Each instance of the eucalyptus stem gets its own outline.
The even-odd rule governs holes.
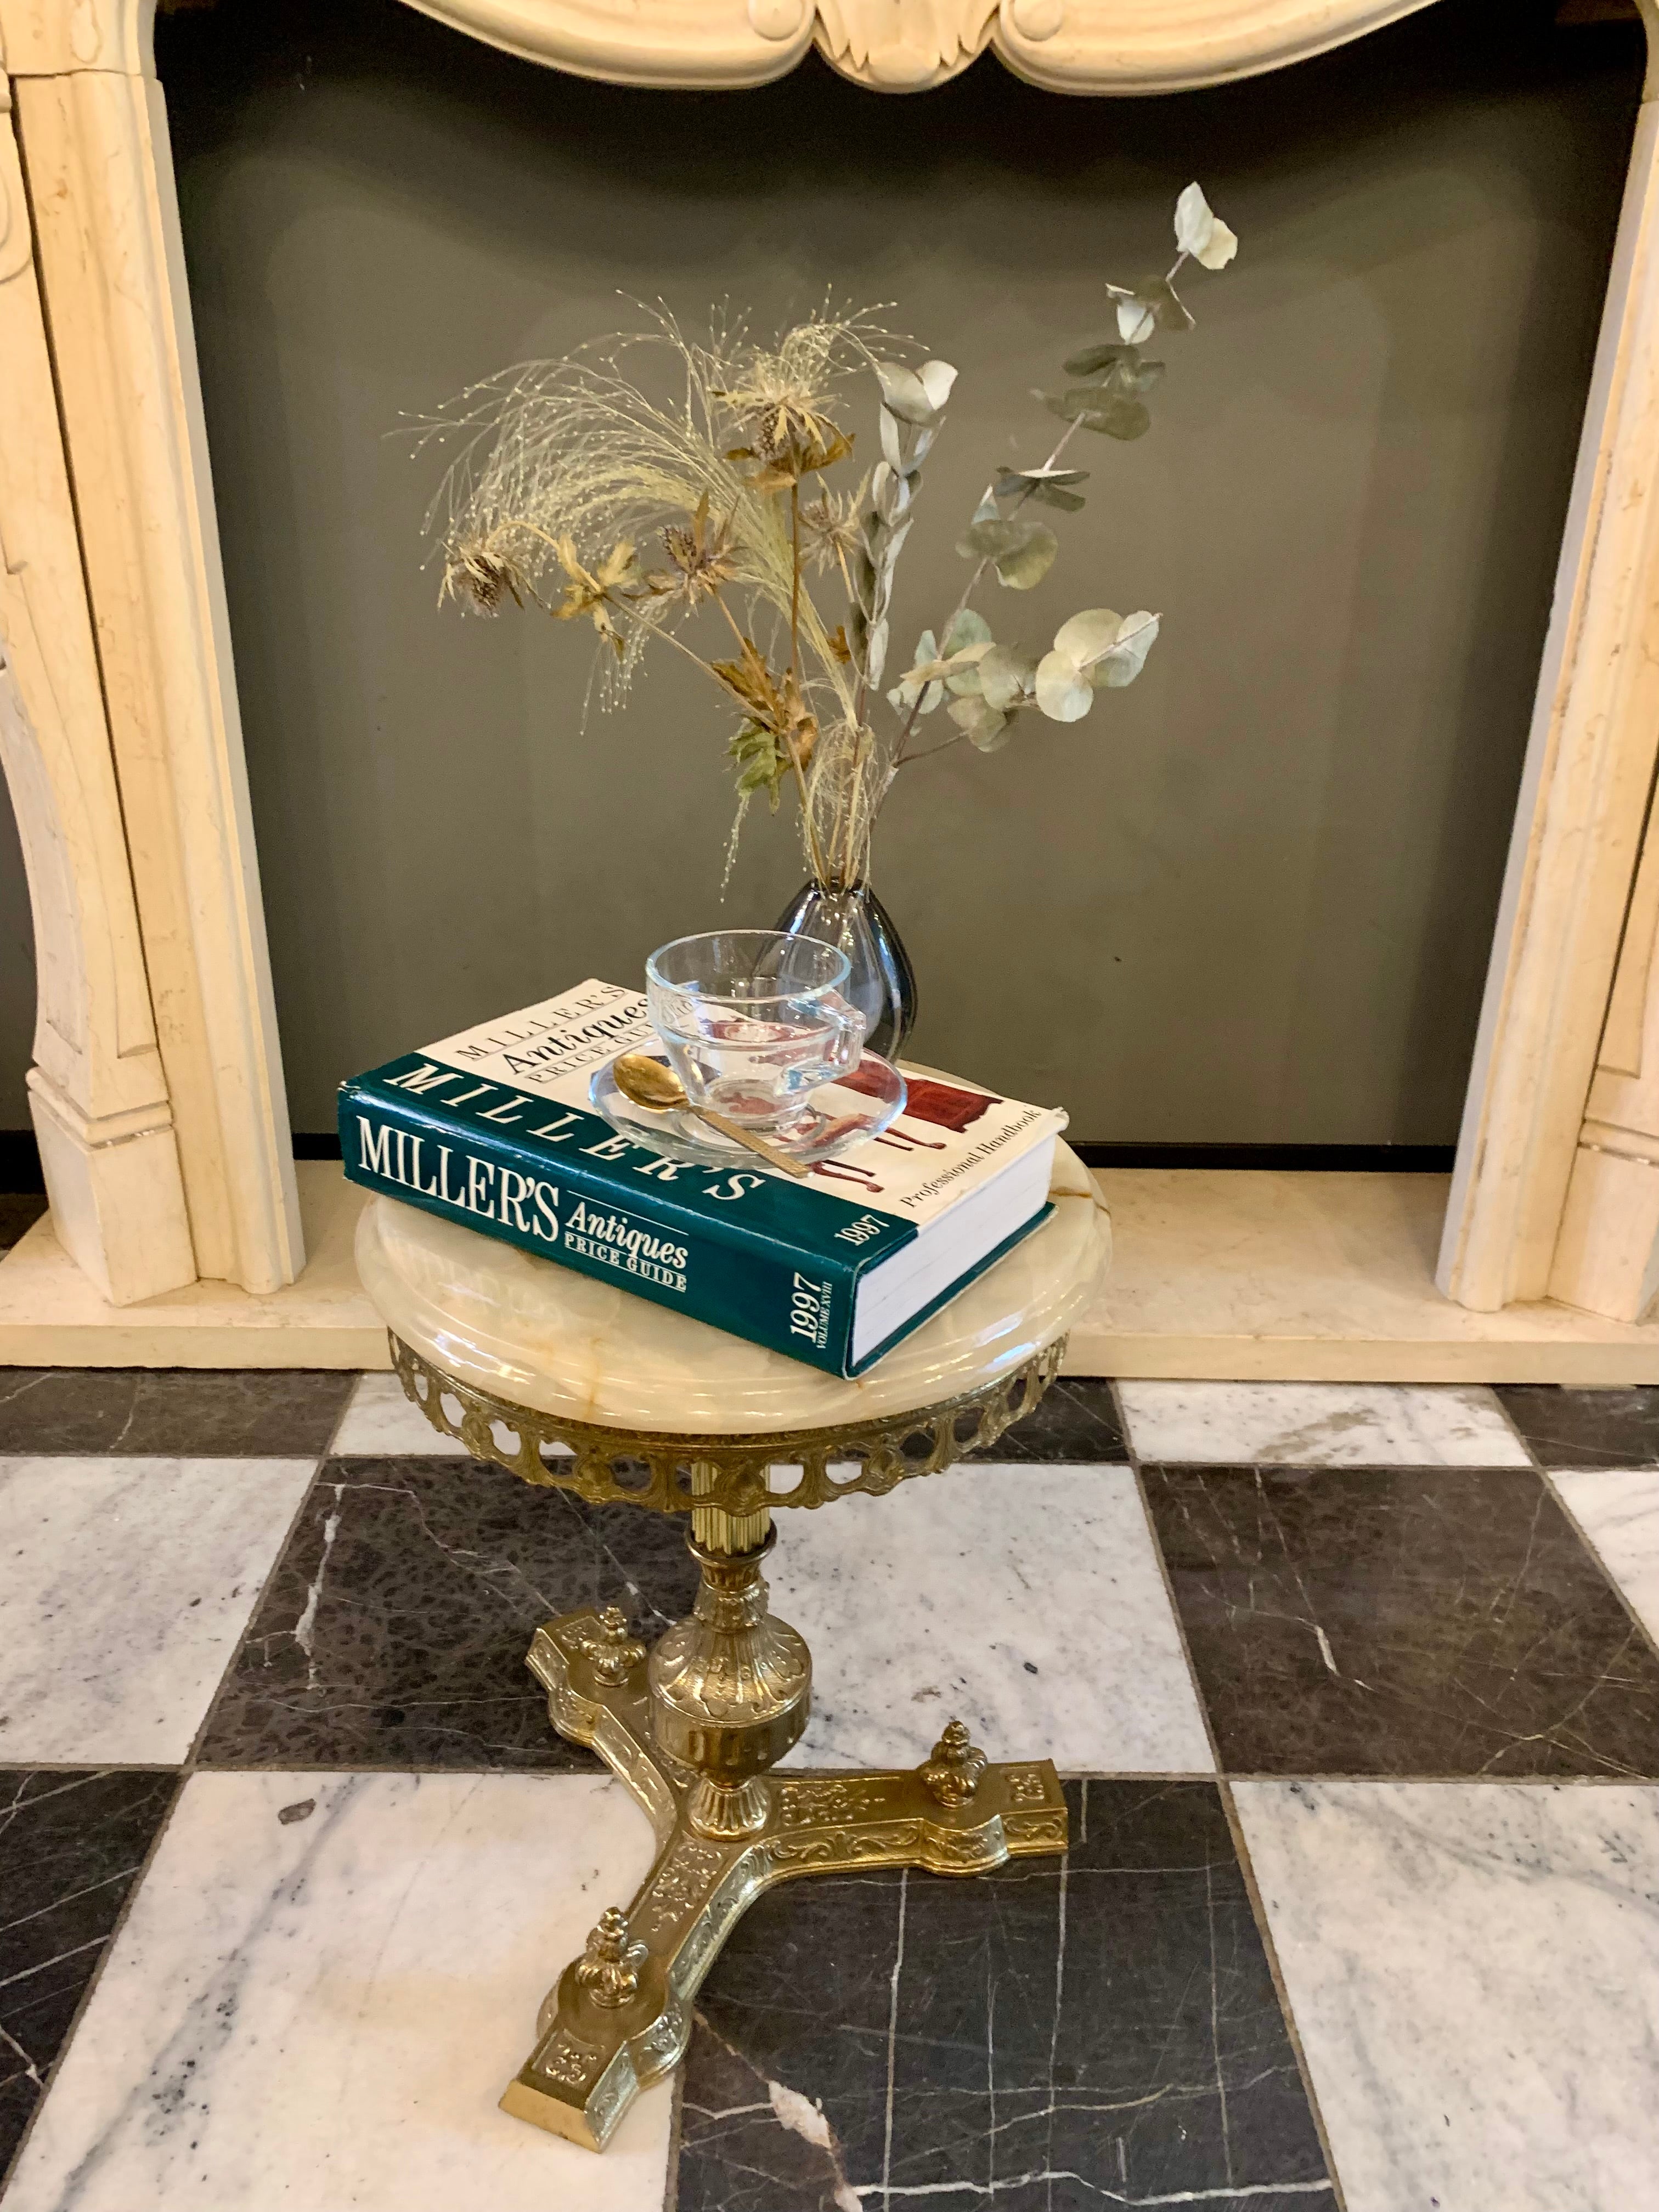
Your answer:
[[[911,762],[924,759],[947,748],[943,744],[913,756],[905,750],[920,713],[926,686],[919,690],[900,732],[893,773]],[[993,557],[986,555],[977,563],[945,629],[937,634],[943,642],[967,608]],[[1054,469],[1080,423],[1075,418],[1067,426],[1042,465],[1042,474]],[[1016,497],[1010,513],[1017,513],[1032,495],[1032,486],[1027,483]]]

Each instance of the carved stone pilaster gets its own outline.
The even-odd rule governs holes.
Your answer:
[[[197,1276],[166,1081],[159,1054],[54,388],[7,81],[0,76],[0,753],[25,856],[37,949],[37,1022],[29,1097],[58,1238],[106,1298],[121,1304],[180,1286]]]

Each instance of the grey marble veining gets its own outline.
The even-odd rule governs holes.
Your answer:
[[[0,1768],[0,2177],[3,2173],[42,2092],[136,1875],[178,1787],[177,1777],[167,1771],[22,1771]]]
[[[1534,1469],[1146,1467],[1144,1486],[1224,1770],[1231,1773],[1462,1776],[1593,1775],[1629,1779],[1659,1776],[1659,1659],[1608,1582],[1604,1570]]]
[[[1131,1445],[1140,1461],[1197,1464],[1273,1463],[1303,1466],[1525,1466],[1530,1462],[1491,1391],[1484,1387],[1350,1383],[1139,1381],[1119,1385]]]
[[[1237,1809],[1350,2212],[1634,2212],[1659,2200],[1659,1787],[1591,1784],[1498,1785],[1320,1781],[1235,1784]]]
[[[1072,1839],[1065,1858],[1031,1858],[969,1881],[897,1872],[788,1885],[763,1899],[739,1925],[705,1984],[683,2093],[676,2212],[1084,2212],[1090,2207],[1206,2205],[1229,2212],[1322,2212],[1334,2193],[1215,1784],[1097,1781],[1066,1784]]]
[[[1209,1772],[1214,1763],[1133,1478],[1127,1468],[972,1465],[903,1486],[883,1498],[854,1496],[816,1512],[780,1515],[779,1543],[766,1567],[775,1610],[799,1630],[815,1653],[812,1715],[794,1763],[909,1765],[926,1757],[945,1720],[960,1717],[993,1758],[1049,1755],[1062,1772]]]
[[[1524,1384],[1499,1386],[1496,1394],[1540,1465],[1548,1468],[1652,1467],[1659,1464],[1659,1383],[1632,1386],[1577,1387]]]
[[[672,2096],[666,2083],[641,2098],[602,2158],[506,2117],[496,2100],[532,2045],[541,1997],[605,1904],[629,1895],[650,1860],[648,1824],[608,1778],[264,1773],[197,1775],[190,1780],[14,2173],[4,2212],[661,2212]]]
[[[0,1460],[0,1610],[7,1625],[0,1643],[0,1758],[12,1762],[176,1763],[185,1759],[313,1475],[310,1460],[39,1459]]]
[[[533,1632],[548,1618],[584,1606],[621,1603],[649,1638],[691,1610],[698,1572],[685,1547],[685,1519],[617,1504],[592,1507],[564,1492],[528,1485],[496,1465],[452,1455],[336,1459],[324,1466],[270,1580],[202,1741],[203,1764],[478,1769],[514,1766],[593,1770],[597,1756],[555,1735],[547,1719],[546,1696],[524,1665]]]
[[[0,1453],[220,1458],[245,1455],[314,1458],[323,1453],[356,1378],[351,1372],[318,1370],[0,1367]]]

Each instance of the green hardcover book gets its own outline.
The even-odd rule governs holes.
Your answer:
[[[659,1048],[641,994],[592,981],[541,1004],[402,1056],[341,1086],[338,1125],[346,1176],[371,1189],[493,1236],[842,1376],[859,1375],[1046,1218],[1053,1149],[1065,1115],[943,1082],[914,1084],[909,1108],[886,1137],[865,1142],[800,1182],[745,1164],[714,1169],[668,1159],[639,1140],[617,1133],[587,1102],[592,1072],[621,1051]]]

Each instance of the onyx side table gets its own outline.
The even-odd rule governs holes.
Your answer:
[[[544,2002],[533,2051],[501,2100],[508,2112],[600,2150],[640,2088],[670,2070],[685,2052],[696,1992],[732,1926],[763,1889],[799,1875],[894,1865],[964,1875],[1066,1844],[1066,1808],[1051,1761],[990,1762],[955,1721],[914,1770],[771,1771],[799,1738],[810,1711],[811,1661],[801,1637],[769,1612],[762,1563],[776,1539],[773,1512],[885,1491],[988,1445],[1036,1403],[1060,1367],[1066,1329],[1092,1291],[1110,1251],[1107,1221],[1085,1170],[1060,1147],[1051,1220],[859,1382],[843,1382],[382,1198],[365,1207],[356,1247],[364,1285],[389,1323],[393,1362],[407,1394],[437,1429],[538,1486],[563,1487],[586,1499],[687,1513],[701,1579],[693,1613],[646,1650],[615,1607],[559,1616],[536,1631],[527,1658],[558,1733],[597,1752],[639,1801],[657,1835],[655,1863],[632,1901],[610,1906]]]

